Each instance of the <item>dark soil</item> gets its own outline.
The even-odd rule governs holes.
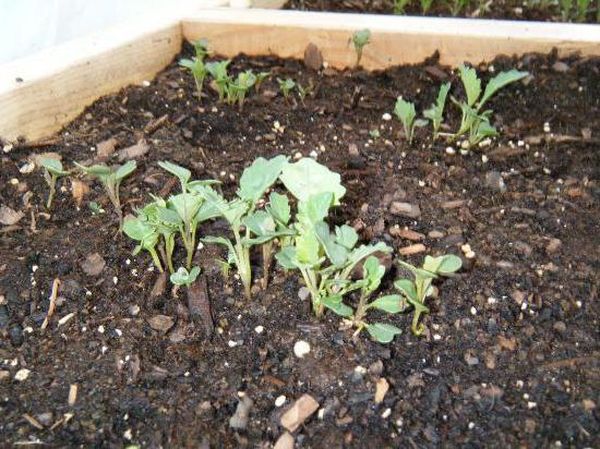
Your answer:
[[[588,448],[600,446],[600,371],[598,279],[600,244],[600,60],[571,58],[558,65],[553,55],[495,60],[494,71],[514,67],[531,71],[533,78],[506,88],[489,103],[503,135],[489,147],[462,154],[446,154],[447,142],[431,143],[429,129],[420,129],[412,147],[406,144],[399,122],[382,120],[399,94],[416,102],[420,111],[434,99],[442,76],[454,79],[453,95],[462,95],[455,74],[432,61],[371,74],[357,71],[315,73],[293,60],[235,58],[232,71],[250,67],[315,85],[315,94],[302,103],[285,101],[277,92],[275,77],[247,100],[244,112],[216,102],[216,94],[209,88],[201,103],[194,94],[193,80],[174,63],[147,86],[133,86],[97,101],[44,147],[21,145],[1,154],[0,203],[25,214],[17,224],[0,228],[0,447],[39,441],[42,447],[122,448],[134,443],[144,448],[269,448],[283,432],[278,420],[283,409],[305,392],[313,396],[324,410],[311,416],[295,433],[296,448]],[[462,245],[468,243],[475,254],[458,276],[440,283],[423,338],[410,334],[410,313],[390,320],[405,332],[389,345],[374,344],[365,334],[355,339],[331,313],[318,323],[298,296],[299,276],[276,269],[269,287],[248,302],[235,278],[223,279],[214,258],[223,252],[211,246],[198,251],[219,332],[207,342],[202,327],[190,325],[183,291],[174,297],[169,287],[154,297],[150,294],[158,276],[147,254],[132,257],[133,243],[117,233],[117,217],[98,183],[80,176],[92,189],[77,209],[67,180],[61,180],[52,216],[44,212],[47,189],[40,172],[20,173],[31,153],[58,151],[69,168],[72,160],[89,162],[97,156],[96,145],[113,136],[117,141],[117,152],[145,137],[149,147],[135,174],[121,185],[125,214],[149,200],[149,194],[175,187],[156,161],[169,160],[189,167],[197,178],[222,178],[226,195],[232,194],[242,170],[258,156],[318,154],[318,160],[340,173],[349,192],[333,217],[336,223],[349,222],[359,229],[363,241],[384,240],[398,249],[417,243],[398,236],[397,224],[423,234],[426,251],[406,258],[416,265],[427,254],[454,253],[463,256]],[[242,391],[254,400],[246,430],[235,431],[228,426]],[[420,205],[421,215],[416,219],[391,215],[389,205],[393,199]],[[55,277],[62,281],[57,309],[44,332],[40,328],[49,306],[50,290]],[[96,277],[83,273],[81,263],[95,252],[107,263]],[[166,335],[151,329],[148,320],[157,315],[168,315],[177,323]],[[374,402],[375,384],[383,376],[391,385],[381,405]],[[304,359],[295,358],[292,349],[297,340],[307,340],[313,349]],[[201,234],[226,233],[223,222],[203,226]],[[88,202],[97,201],[107,212],[93,216]],[[69,388],[78,385],[77,401],[68,405]],[[448,124],[454,127],[460,117],[451,105]],[[395,269],[386,278],[383,291],[391,292]],[[143,132],[146,125],[166,115],[159,127]],[[31,370],[25,381],[14,378],[21,369]],[[275,399],[284,394],[287,405],[277,409]],[[491,66],[481,68],[482,77],[489,79]],[[60,326],[59,320],[72,313],[72,318]],[[274,131],[275,120],[285,131]],[[376,128],[379,138],[368,136]]]
[[[485,2],[472,1],[458,12],[453,12],[450,6],[453,2],[433,0],[431,8],[424,14],[430,16],[440,16],[445,17],[455,15],[459,17],[468,17],[492,19],[550,21],[575,21],[593,23],[598,22],[597,10],[600,4],[596,5],[591,2],[585,17],[578,17],[575,8],[571,9],[571,13],[564,17],[558,4],[550,2],[546,5],[542,5],[538,2],[525,2],[521,0],[497,0]],[[394,0],[289,0],[283,8],[288,9],[361,13],[394,14]],[[424,15],[419,0],[413,0],[405,7],[405,15]]]

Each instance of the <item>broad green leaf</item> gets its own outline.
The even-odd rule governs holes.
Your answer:
[[[69,174],[69,172],[64,170],[61,161],[53,158],[45,157],[39,159],[39,163],[50,173],[56,176],[65,176]]]
[[[226,220],[234,227],[239,227],[241,224],[241,220],[244,215],[248,210],[249,206],[247,202],[240,199],[234,199],[228,203],[228,207],[223,211],[223,215]]]
[[[315,233],[319,242],[323,247],[329,259],[334,266],[341,266],[346,263],[348,255],[348,251],[344,246],[337,244],[333,235],[329,232],[329,228],[326,223],[321,221],[315,224]]]
[[[361,49],[370,42],[371,32],[369,29],[364,29],[362,30],[356,31],[352,36],[352,40],[353,44],[357,49]]]
[[[403,124],[407,135],[409,135],[416,115],[415,105],[412,103],[403,99],[402,97],[398,97],[395,104],[394,113],[397,117]]]
[[[311,158],[304,158],[294,163],[285,165],[282,171],[280,178],[287,189],[301,202],[306,202],[311,196],[327,192],[332,193],[334,197],[333,204],[335,205],[339,204],[339,200],[345,195],[346,189],[342,186],[340,175],[331,171],[325,166],[320,164]]]
[[[353,309],[347,305],[342,302],[342,295],[333,295],[328,297],[321,299],[321,303],[327,308],[331,310],[338,315],[344,317],[349,317],[353,315]]]
[[[227,72],[227,68],[231,61],[232,60],[224,60],[216,62],[209,62],[205,64],[207,70],[211,75],[217,82],[225,80],[228,76]]]
[[[111,175],[113,172],[109,166],[103,165],[94,165],[87,167],[80,164],[76,162],[73,163],[86,173],[94,176],[101,177],[105,177]]]
[[[279,251],[275,256],[276,259],[281,266],[286,269],[292,269],[299,268],[297,262],[296,249],[291,246],[286,246]]]
[[[378,288],[385,273],[385,267],[381,264],[377,258],[373,256],[369,256],[365,261],[363,265],[363,278],[366,282],[363,288],[367,294],[371,294],[373,292]]]
[[[284,225],[287,225],[291,217],[291,211],[289,203],[288,197],[280,194],[276,192],[272,192],[269,197],[269,204],[266,209],[276,221]]]
[[[509,84],[520,80],[524,78],[529,75],[529,72],[524,71],[520,71],[513,69],[513,70],[502,72],[497,75],[489,81],[486,87],[483,95],[477,106],[478,110],[499,90],[505,86]]]
[[[256,203],[264,194],[267,189],[272,186],[280,175],[285,164],[287,164],[287,156],[280,155],[268,160],[261,157],[257,158],[249,167],[244,170],[240,179],[240,187],[237,193],[240,198]]]
[[[179,65],[188,69],[193,70],[193,69],[195,65],[195,61],[191,59],[184,59],[186,58],[179,60]]]
[[[191,224],[200,207],[202,204],[203,199],[197,195],[190,193],[183,193],[169,197],[168,201],[169,207],[176,211],[183,222],[187,224]]]
[[[478,77],[475,69],[468,67],[463,64],[459,66],[458,70],[459,70],[461,80],[465,89],[467,97],[467,104],[470,106],[474,106],[477,100],[481,94],[481,81]]]
[[[298,205],[298,218],[300,222],[307,224],[313,225],[324,220],[327,216],[330,208],[334,199],[333,193],[329,192],[323,192],[311,196],[305,201],[301,201]]]
[[[182,224],[182,219],[176,210],[165,207],[157,207],[157,218],[161,221],[167,225],[174,226],[178,226]]]
[[[162,161],[157,164],[165,170],[177,177],[182,185],[183,186],[187,184],[191,177],[191,173],[190,170],[168,161]]]
[[[347,225],[343,225],[335,228],[336,236],[336,242],[349,250],[353,249],[356,244],[358,240],[358,235],[355,230],[351,227]]]
[[[348,267],[344,270],[350,273],[355,265],[365,258],[375,253],[380,252],[385,253],[389,253],[393,250],[389,246],[382,242],[379,242],[374,245],[362,245],[349,253],[348,260]]]
[[[124,164],[117,169],[115,173],[115,178],[120,181],[121,180],[128,176],[136,170],[137,164],[135,161],[128,161],[128,162]]]
[[[415,276],[418,276],[424,279],[432,279],[437,278],[437,277],[436,273],[421,268],[415,267],[412,265],[408,263],[398,259],[398,263],[403,267],[407,269],[412,272]]]
[[[252,232],[257,236],[261,236],[272,235],[276,228],[275,222],[271,216],[265,211],[256,211],[250,215],[245,217],[242,222]]]
[[[138,241],[142,241],[147,239],[155,233],[155,229],[149,222],[143,221],[138,218],[131,218],[124,221],[123,226],[123,230],[126,235],[132,239]]]
[[[391,295],[381,296],[375,300],[368,305],[368,308],[374,308],[389,313],[398,313],[403,312],[406,308],[406,302],[402,300],[401,295]]]
[[[381,323],[376,323],[372,324],[369,324],[366,326],[369,333],[373,339],[381,343],[388,343],[392,341],[395,336],[401,334],[401,329],[395,326],[389,324]]]
[[[314,266],[318,264],[320,260],[320,243],[314,230],[309,230],[301,234],[296,237],[296,256],[298,261],[302,264],[310,266]]]
[[[200,268],[198,266],[194,266],[189,272],[186,268],[180,267],[176,272],[171,274],[170,278],[171,282],[175,285],[184,285],[189,286],[194,283],[198,276],[200,272]]]
[[[394,287],[400,291],[407,299],[409,298],[414,301],[418,301],[417,292],[415,284],[411,280],[407,279],[400,279],[394,282]]]
[[[426,270],[443,275],[451,274],[457,271],[461,268],[462,264],[462,260],[458,256],[452,255],[445,255],[436,257],[426,256],[422,267]]]

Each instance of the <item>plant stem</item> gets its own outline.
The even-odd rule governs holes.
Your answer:
[[[57,178],[55,175],[51,175],[51,178],[49,183],[49,193],[46,206],[47,209],[50,210],[52,205],[53,199],[55,195],[55,189]]]
[[[268,285],[270,267],[271,267],[273,252],[273,242],[269,241],[262,245],[262,251],[263,273],[263,277],[261,281],[261,285],[263,289],[266,289]]]
[[[157,253],[155,249],[154,248],[150,248],[149,250],[148,248],[149,253],[150,253],[154,263],[161,273],[164,271],[161,263]]]
[[[362,291],[360,297],[357,307],[355,315],[353,320],[355,324],[357,324],[361,323],[363,319],[366,314],[367,307],[367,297]]]
[[[171,273],[175,272],[172,260],[172,256],[174,249],[175,244],[174,235],[172,234],[168,236],[164,236],[165,242],[165,257],[167,266],[170,273]]]

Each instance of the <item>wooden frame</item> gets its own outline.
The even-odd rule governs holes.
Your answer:
[[[273,54],[283,57],[301,58],[308,43],[316,43],[330,67],[343,68],[353,64],[355,55],[349,41],[352,31],[367,28],[372,32],[371,42],[365,49],[362,63],[367,70],[382,69],[392,65],[419,62],[439,50],[441,63],[453,65],[466,61],[476,63],[491,59],[500,54],[522,54],[530,52],[547,52],[556,47],[560,55],[575,53],[600,56],[600,27],[596,25],[564,24],[352,14],[321,13],[315,12],[216,9],[181,13],[170,17],[118,27],[97,35],[85,37],[0,67],[0,137],[7,143],[22,137],[30,141],[49,137],[82,112],[85,107],[100,97],[119,90],[127,85],[150,79],[172,61],[179,52],[183,39],[208,38],[216,52],[225,56],[233,56],[241,52],[251,55]],[[258,0],[269,6],[278,6],[281,0]]]

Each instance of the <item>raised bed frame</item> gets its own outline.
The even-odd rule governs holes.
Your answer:
[[[149,80],[172,61],[180,50],[184,39],[208,38],[212,48],[219,54],[230,57],[240,53],[301,58],[308,43],[312,42],[318,46],[330,67],[343,68],[353,64],[355,57],[349,38],[354,31],[367,28],[372,32],[371,42],[365,49],[362,64],[368,70],[382,69],[392,65],[420,62],[438,50],[441,62],[453,66],[465,61],[477,63],[489,60],[500,54],[517,55],[533,52],[549,52],[555,47],[560,55],[575,53],[585,56],[600,56],[600,27],[596,25],[567,24],[415,17],[263,10],[259,9],[239,11],[216,9],[181,13],[153,20],[127,24],[96,35],[81,38],[0,67],[0,138],[6,143],[22,138],[32,141],[48,138],[81,113],[84,108],[100,97],[117,91],[127,85]]]

